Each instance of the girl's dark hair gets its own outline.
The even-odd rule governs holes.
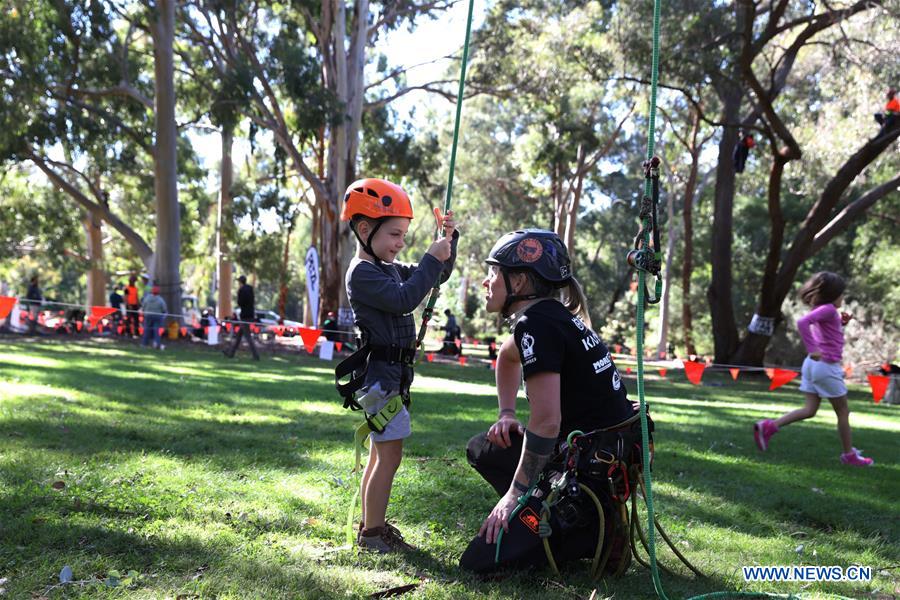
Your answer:
[[[804,283],[799,292],[799,296],[804,303],[813,307],[834,302],[843,294],[846,288],[846,281],[839,275],[832,272],[823,271],[815,274],[808,280]]]
[[[535,294],[539,297],[558,297],[568,311],[582,320],[588,327],[592,326],[589,314],[587,298],[581,285],[575,277],[571,277],[561,287],[545,279],[530,269],[516,270],[525,274],[531,284]]]

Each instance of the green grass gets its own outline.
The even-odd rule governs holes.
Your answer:
[[[4,338],[0,347],[0,578],[7,597],[94,598],[358,598],[405,583],[420,584],[403,598],[587,598],[596,587],[600,598],[655,598],[649,572],[635,565],[620,579],[591,583],[585,564],[567,568],[560,583],[546,570],[483,581],[458,570],[457,559],[495,501],[491,490],[466,463],[464,449],[468,437],[488,427],[497,411],[489,369],[430,364],[420,366],[414,387],[413,432],[396,483],[388,514],[421,551],[410,556],[371,556],[340,549],[353,480],[348,474],[355,417],[343,410],[332,385],[332,364],[299,356],[229,361],[209,350],[169,348],[163,354],[114,343],[24,342]],[[896,407],[876,406],[863,389],[851,392],[854,443],[878,461],[872,470],[840,466],[834,415],[826,405],[813,420],[796,424],[774,438],[769,452],[762,456],[752,443],[751,422],[800,405],[795,387],[769,392],[765,380],[732,381],[707,374],[702,387],[691,386],[675,373],[670,379],[651,378],[646,387],[656,423],[655,499],[660,520],[685,553],[709,578],[695,579],[664,550],[660,560],[674,568],[678,576],[661,575],[669,598],[683,598],[716,590],[831,593],[857,598],[889,598],[900,592],[900,535],[898,444],[900,421]],[[740,565],[867,565],[877,569],[872,583],[743,583]],[[82,584],[53,587],[66,564]],[[113,571],[138,574],[114,587],[106,586]]]

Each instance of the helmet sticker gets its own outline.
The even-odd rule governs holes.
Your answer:
[[[390,206],[392,202],[392,200],[391,196],[386,195],[381,198],[381,200],[382,204],[386,207]]]
[[[559,266],[560,276],[565,279],[569,277],[570,274],[569,269],[569,265],[564,264]]]
[[[539,239],[533,238],[525,238],[520,241],[516,248],[516,253],[519,259],[525,263],[533,263],[539,260],[543,253],[543,247]]]

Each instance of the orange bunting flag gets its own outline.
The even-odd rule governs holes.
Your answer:
[[[659,370],[658,368],[659,375],[664,378],[666,377],[667,372],[667,368],[660,368]]]
[[[188,331],[186,327],[182,327],[181,326],[180,331],[182,337],[187,337],[187,333]]]
[[[143,326],[139,326],[138,331],[139,335],[141,335],[142,336],[144,332],[144,328]]]
[[[766,374],[769,379],[772,379],[774,376],[775,369],[771,368],[765,368],[764,370]]]
[[[7,319],[5,318],[9,315],[17,301],[17,297],[0,296],[0,320]]]
[[[704,363],[689,361],[682,361],[686,377],[693,384],[698,386],[701,382],[702,376],[706,366]]]
[[[884,396],[890,380],[889,376],[869,374],[867,376],[872,392],[873,397],[875,404],[880,403]]]
[[[299,333],[302,339],[305,348],[308,353],[312,354],[315,348],[318,339],[323,330],[304,327],[299,327]]]
[[[498,359],[491,359],[490,366],[490,367],[492,370],[496,370],[497,360]]]
[[[100,320],[118,311],[116,309],[111,307],[99,306],[91,306],[90,311],[89,322],[92,326],[96,326]]]
[[[226,322],[224,326],[225,326],[226,331],[230,332],[232,327],[232,325],[230,322]]]
[[[769,389],[770,391],[782,386],[797,377],[799,373],[792,370],[775,368],[773,372],[772,380]]]
[[[163,336],[165,331],[165,327],[159,327],[158,329],[158,333],[161,338]]]
[[[334,342],[336,350],[339,352],[341,351],[343,343],[339,341],[336,341]]]
[[[632,368],[630,367],[626,367],[626,374],[630,374],[632,372]]]
[[[731,374],[732,378],[736,381],[740,372],[740,368],[732,368],[728,370]]]
[[[119,335],[123,335],[125,330],[125,326],[124,325],[120,325],[117,330]]]
[[[465,366],[467,361],[467,357],[465,356],[459,356],[458,361],[461,366]]]
[[[426,356],[428,362],[433,362],[434,360],[434,353],[428,353]]]

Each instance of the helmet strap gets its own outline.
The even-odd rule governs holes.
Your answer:
[[[504,268],[501,268],[501,272],[503,276],[504,282],[506,288],[507,294],[505,301],[501,310],[501,315],[505,318],[509,319],[511,315],[510,310],[512,304],[519,301],[536,299],[540,296],[534,293],[528,294],[512,294],[512,288],[508,270]]]
[[[376,259],[380,262],[384,262],[381,258],[377,256],[371,245],[371,241],[373,240],[375,235],[384,222],[383,218],[375,220],[376,222],[368,236],[368,238],[364,241],[358,232],[355,227],[350,227],[365,252]]]

